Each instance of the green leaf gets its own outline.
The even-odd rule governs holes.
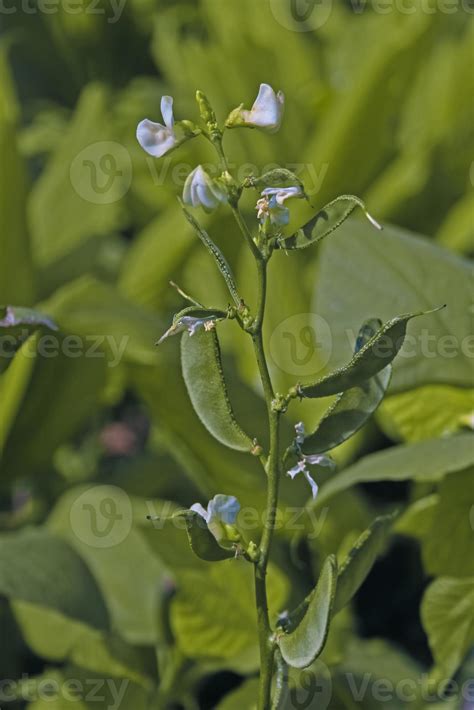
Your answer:
[[[187,209],[182,206],[183,211],[186,218],[193,228],[210,254],[211,254],[227,284],[229,291],[233,298],[236,305],[240,307],[241,299],[236,288],[235,280],[230,267],[227,261],[221,251],[206,232],[195,219],[191,213]]]
[[[142,686],[135,683],[128,677],[115,677],[110,674],[96,672],[73,665],[68,665],[59,670],[51,668],[46,670],[42,675],[26,678],[23,694],[27,693],[27,698],[35,699],[27,705],[28,710],[111,710],[121,708],[133,708],[133,710],[150,710],[150,691]],[[21,691],[21,680],[17,686]]]
[[[297,668],[304,668],[311,664],[322,652],[327,638],[333,605],[336,592],[337,578],[337,563],[334,556],[329,556],[326,560],[316,587],[311,597],[305,614],[296,629],[288,634],[283,634],[279,639],[279,644],[283,658],[291,666]]]
[[[463,577],[474,576],[474,467],[463,471],[451,474],[441,481],[438,490],[440,498],[435,510],[432,528],[423,540],[422,547],[423,561],[428,574],[434,576],[450,576]]]
[[[53,609],[68,617],[100,629],[107,629],[109,625],[108,613],[98,586],[87,566],[73,548],[58,537],[40,528],[31,528],[20,532],[7,534],[0,536],[0,593],[10,599],[26,601]]]
[[[3,456],[3,450],[10,431],[18,414],[35,365],[35,360],[27,355],[32,343],[36,346],[40,335],[37,333],[31,336],[31,342],[28,340],[20,347],[7,371],[0,375],[0,452]]]
[[[329,323],[338,322],[338,328],[332,334],[330,367],[338,367],[350,358],[351,344],[346,333],[355,333],[359,325],[377,303],[377,313],[384,321],[392,317],[397,311],[409,313],[429,309],[435,304],[447,304],[446,308],[411,324],[409,340],[405,344],[395,365],[391,386],[392,393],[429,384],[446,384],[462,387],[472,387],[472,363],[470,334],[472,330],[472,268],[469,262],[440,248],[430,241],[404,230],[388,227],[381,233],[376,235],[362,223],[350,220],[323,246],[318,266],[314,304],[315,311]]]
[[[256,710],[257,706],[257,702],[259,685],[259,678],[251,678],[243,683],[236,689],[227,694],[217,707],[217,710],[242,710],[243,707],[246,710]]]
[[[402,346],[408,322],[415,317],[433,312],[427,311],[398,316],[385,323],[366,343],[354,356],[347,365],[334,371],[313,384],[297,387],[298,395],[311,398],[328,396],[342,392],[368,380],[386,367],[395,357]]]
[[[318,424],[316,430],[305,439],[301,447],[303,453],[309,454],[323,453],[339,445],[348,439],[365,424],[381,402],[389,385],[392,369],[390,363],[375,376],[340,394]],[[359,349],[372,337],[381,324],[378,320],[365,322],[360,331],[358,339]]]
[[[460,429],[465,418],[469,418],[474,410],[474,390],[444,385],[429,385],[406,392],[393,395],[386,398],[379,409],[377,415],[377,422],[390,438],[400,441],[413,442],[451,434]]]
[[[398,519],[393,529],[397,534],[410,536],[422,540],[425,535],[429,534],[434,522],[434,518],[439,501],[439,496],[435,493],[417,500],[408,507]]]
[[[132,501],[120,487],[107,485],[91,485],[72,487],[59,498],[47,521],[48,529],[68,542],[85,561],[97,580],[106,600],[111,619],[111,627],[126,641],[133,644],[155,644],[157,640],[157,601],[158,587],[164,573],[164,566],[145,539],[140,530],[134,526],[134,519],[139,518],[149,526],[146,516],[150,511],[145,500]],[[183,531],[178,531],[183,538]]]
[[[413,480],[425,482],[434,482],[443,478],[446,474],[461,470],[474,464],[474,437],[470,434],[460,434],[446,439],[437,439],[410,445],[400,445],[367,456],[333,477],[320,487],[317,499],[310,507],[318,507],[338,493],[359,483],[381,481],[394,481]]]
[[[6,480],[29,471],[36,476],[51,468],[53,455],[58,447],[77,433],[98,406],[106,380],[106,355],[97,352],[95,357],[86,357],[89,344],[85,345],[79,357],[68,357],[66,348],[68,344],[63,334],[45,335],[41,330],[28,339],[16,354],[13,363],[0,379],[0,392],[6,392],[9,419],[3,432],[4,444],[1,460],[1,476]],[[38,421],[38,412],[42,412],[41,422]]]
[[[303,249],[313,245],[319,242],[338,228],[350,215],[357,207],[361,208],[372,223],[379,229],[382,228],[368,214],[364,203],[357,197],[350,195],[342,195],[332,201],[324,207],[308,222],[294,234],[287,238],[283,238],[280,242],[278,246],[286,250]]]
[[[178,646],[185,655],[192,659],[222,663],[224,667],[246,673],[256,671],[259,666],[259,655],[252,566],[243,560],[230,560],[218,565],[210,565],[204,574],[202,569],[182,570],[178,573],[178,591],[172,602],[171,613],[172,627]],[[278,569],[270,564],[268,572],[268,585],[270,614],[276,614],[285,604],[288,588],[288,580]]]
[[[49,661],[61,662],[68,661],[93,672],[109,674],[116,677],[125,677],[147,688],[150,683],[143,668],[144,659],[138,650],[125,642],[119,636],[94,629],[81,622],[66,617],[57,611],[19,600],[12,602],[12,608],[23,637],[29,648],[37,655]]]
[[[131,302],[111,285],[86,275],[62,287],[44,304],[44,308],[54,317],[62,331],[81,336],[88,347],[96,346],[95,357],[99,357],[96,352],[105,350],[110,367],[118,365],[121,359],[147,364],[156,363],[157,355],[154,345],[156,334],[160,327],[160,320],[154,313]]]
[[[124,226],[126,220],[124,212],[124,202],[121,198],[126,192],[131,175],[130,153],[119,143],[114,141],[114,132],[109,111],[110,94],[99,84],[89,84],[82,93],[72,121],[33,188],[29,204],[29,221],[35,260],[40,266],[45,266],[61,258],[85,240],[112,232]]]
[[[219,342],[215,331],[207,331],[200,329],[192,337],[187,333],[183,334],[181,342],[181,354],[183,375],[191,401],[196,412],[204,425],[217,440],[231,448],[243,451],[250,451],[254,446],[253,442],[236,421],[229,398],[223,372]]]
[[[430,585],[425,593],[421,607],[421,614],[422,622],[427,634],[430,647],[436,664],[437,674],[440,679],[446,679],[451,678],[459,667],[474,642],[474,578],[464,579],[441,577],[436,580]]]
[[[220,561],[235,557],[235,552],[231,550],[227,550],[220,546],[208,528],[202,516],[193,511],[189,510],[180,512],[174,515],[181,517],[185,520],[186,529],[190,545],[194,553],[201,559],[205,561]]]
[[[11,85],[11,75],[7,64],[5,46],[0,48],[0,92],[2,96],[0,108],[0,154],[2,158],[2,170],[0,176],[0,213],[2,217],[2,228],[0,238],[0,249],[2,256],[0,263],[0,303],[19,303],[27,306],[34,302],[35,294],[35,281],[33,273],[28,231],[26,221],[27,171],[19,152],[15,125],[16,117],[16,108]]]
[[[43,325],[54,331],[59,329],[52,319],[33,309],[8,305],[0,308],[0,328],[5,328],[14,327],[20,325],[25,325],[38,326]]]
[[[392,515],[377,517],[369,528],[362,533],[350,551],[347,557],[339,568],[336,595],[334,603],[334,613],[336,613],[349,603],[365,580],[383,547],[394,519]]]

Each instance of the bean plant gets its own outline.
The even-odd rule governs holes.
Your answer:
[[[240,504],[236,497],[217,493],[205,508],[198,503],[174,515],[184,518],[191,548],[200,559],[215,563],[235,557],[243,559],[254,567],[255,598],[260,654],[260,675],[258,705],[260,710],[278,706],[285,690],[288,666],[300,669],[309,666],[323,651],[333,618],[352,598],[372,566],[392,521],[392,516],[379,517],[359,539],[340,566],[332,554],[323,562],[317,585],[294,611],[282,613],[276,620],[269,617],[267,575],[278,510],[281,476],[305,476],[314,500],[318,494],[318,473],[336,467],[328,452],[355,434],[379,405],[389,385],[393,361],[402,346],[409,320],[423,313],[402,314],[384,323],[371,313],[361,325],[351,362],[305,385],[297,382],[286,392],[275,392],[263,339],[268,288],[268,264],[277,250],[283,250],[290,256],[297,251],[311,247],[333,233],[358,206],[376,229],[383,229],[367,211],[362,200],[352,195],[340,195],[315,213],[309,221],[296,231],[289,230],[291,201],[309,199],[302,183],[292,171],[278,167],[260,176],[250,176],[240,183],[233,177],[223,141],[226,131],[249,128],[276,134],[283,119],[284,95],[263,83],[251,110],[241,105],[233,110],[221,126],[209,100],[200,90],[196,95],[202,125],[186,120],[174,121],[172,96],[163,96],[161,106],[164,125],[145,119],[137,126],[137,140],[150,155],[158,159],[198,135],[210,142],[216,152],[217,176],[212,176],[200,164],[188,175],[180,202],[184,214],[221,273],[230,295],[227,310],[213,308],[178,289],[188,305],[175,315],[171,325],[158,342],[181,333],[181,362],[183,375],[192,405],[206,428],[221,444],[259,458],[267,479],[265,522],[260,540],[248,539],[239,525]],[[225,383],[218,333],[221,322],[231,319],[252,341],[268,418],[268,448],[237,422]],[[224,254],[198,220],[198,209],[208,212],[223,207],[231,210],[237,227],[255,262],[257,283],[257,305],[252,309],[237,284]],[[314,431],[306,431],[303,421],[297,423],[292,441],[283,441],[281,422],[290,406],[297,407],[302,400],[336,396]],[[245,190],[256,191],[256,215],[250,224],[246,219],[239,203]]]

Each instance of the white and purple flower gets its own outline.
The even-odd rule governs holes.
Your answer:
[[[227,195],[223,188],[216,181],[211,178],[200,164],[189,174],[186,180],[183,191],[183,201],[186,205],[194,207],[201,207],[208,212],[213,210],[221,203],[227,203]]]
[[[196,503],[191,506],[190,510],[200,515],[205,521],[208,528],[218,542],[229,538],[230,531],[229,527],[235,525],[238,514],[240,510],[240,504],[235,496],[229,496],[221,494],[216,494],[209,502],[206,510],[200,503]],[[231,536],[238,540],[238,533]]]
[[[330,457],[321,454],[305,455],[300,451],[300,457],[296,465],[286,472],[293,479],[301,472],[308,482],[311,488],[313,501],[316,497],[318,492],[318,486],[306,466],[311,465],[333,469],[335,468],[335,463]],[[304,441],[305,435],[304,424],[300,422],[295,425],[296,436],[295,441],[296,446],[299,450]]]
[[[267,187],[261,193],[261,198],[256,202],[257,217],[262,224],[269,220],[271,225],[280,226],[286,226],[289,222],[290,213],[288,209],[285,205],[285,201],[291,198],[304,198],[303,190],[297,186],[283,188],[281,187]]]
[[[239,127],[259,128],[270,133],[274,133],[279,130],[282,121],[284,108],[284,94],[279,90],[277,94],[270,85],[263,83],[260,86],[258,95],[251,109],[250,110],[244,109],[242,104],[231,112],[226,122],[226,127],[230,128]]]

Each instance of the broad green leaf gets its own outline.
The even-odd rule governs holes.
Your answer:
[[[225,257],[217,246],[188,210],[183,207],[183,211],[186,218],[193,228],[208,251],[214,259],[228,287],[229,291],[233,298],[236,305],[240,306],[241,302],[241,298],[238,293],[234,277]]]
[[[378,517],[371,525],[358,539],[346,558],[339,568],[336,595],[334,602],[334,613],[336,613],[349,603],[365,580],[378,556],[382,550],[393,522],[393,515]]]
[[[189,510],[181,512],[177,514],[185,520],[187,533],[190,545],[194,553],[201,559],[205,561],[220,561],[235,557],[235,552],[231,550],[226,550],[220,546],[208,528],[203,518],[198,513]]]
[[[390,382],[392,366],[388,365],[375,376],[340,394],[318,424],[316,429],[312,434],[305,438],[302,448],[303,453],[310,454],[323,453],[339,445],[348,439],[365,424],[382,400]],[[358,343],[358,350],[372,337],[381,325],[380,321],[367,321],[359,332]]]
[[[39,528],[30,528],[17,533],[3,534],[0,538],[0,593],[11,600],[22,600],[53,609],[67,617],[100,629],[107,629],[109,625],[108,613],[97,583],[85,563],[73,548],[57,536]]]
[[[183,375],[192,404],[199,417],[210,433],[219,441],[229,447],[242,451],[250,451],[253,447],[253,440],[245,434],[236,420],[229,398],[223,372],[219,342],[215,331],[207,331],[200,329],[192,337],[187,333],[183,334],[181,342],[181,355]]]
[[[431,313],[427,311],[402,315],[394,318],[387,322],[381,327],[377,331],[353,357],[351,361],[345,366],[336,370],[312,384],[297,387],[299,396],[311,398],[327,396],[339,393],[358,385],[373,377],[387,366],[395,357],[402,346],[408,322],[414,317]]]
[[[316,588],[312,594],[305,614],[294,631],[288,634],[283,634],[279,639],[279,644],[283,658],[291,666],[297,668],[304,668],[311,664],[321,653],[324,647],[329,630],[329,627],[336,590],[337,580],[337,563],[334,556],[329,556],[324,564]]]
[[[439,495],[435,494],[431,494],[420,499],[411,504],[398,519],[394,527],[394,531],[398,534],[410,536],[422,540],[424,536],[428,534],[432,528],[439,500]]]
[[[440,577],[431,584],[425,593],[421,607],[422,622],[428,637],[429,644],[436,664],[436,675],[441,679],[449,679],[454,675],[470,649],[474,643],[474,578],[464,579],[445,577]]]
[[[236,689],[227,694],[217,707],[217,710],[242,710],[243,707],[246,710],[256,710],[257,706],[257,702],[259,685],[259,678],[251,678],[243,683]]]
[[[170,278],[174,278],[179,272],[195,244],[195,236],[190,227],[183,223],[182,216],[174,204],[167,210],[158,216],[136,235],[127,252],[127,257],[123,263],[119,280],[119,288],[132,302],[148,307],[158,309],[162,307],[164,296],[170,291],[169,284]],[[149,171],[146,172],[148,182],[150,178]]]
[[[472,267],[467,261],[446,251],[427,240],[406,231],[392,227],[385,228],[383,232],[374,235],[370,228],[356,221],[351,221],[344,224],[322,248],[314,298],[314,310],[329,323],[337,322],[338,326],[332,333],[330,364],[332,368],[342,365],[350,356],[352,344],[348,334],[355,333],[361,321],[377,306],[377,314],[384,320],[391,318],[396,312],[415,312],[432,308],[437,305],[447,304],[446,308],[416,321],[411,324],[409,335],[395,363],[391,387],[392,392],[406,390],[428,384],[446,384],[462,387],[472,387],[472,311]]]
[[[31,344],[27,340],[19,349],[15,355],[11,364],[7,371],[0,375],[0,453],[3,454],[3,449],[9,433],[13,425],[22,403],[35,365],[35,360],[27,355]],[[30,336],[32,341],[37,345],[39,334],[37,333]]]
[[[422,552],[423,560],[427,573],[432,576],[463,577],[474,576],[474,466],[466,470],[451,474],[442,480],[438,488],[439,498],[434,514],[433,526],[422,542]]]
[[[25,215],[27,192],[27,171],[18,149],[15,123],[16,119],[17,107],[13,92],[12,79],[7,62],[5,46],[0,47],[0,153],[2,160],[2,168],[0,176],[0,210],[2,227],[0,237],[0,251],[2,255],[0,262],[0,303],[16,303],[26,306],[34,303],[35,293],[35,278],[33,273],[29,238]]]
[[[126,677],[144,687],[150,686],[150,680],[146,675],[143,655],[135,648],[123,641],[118,635],[94,629],[81,622],[66,617],[58,611],[22,601],[12,601],[12,608],[23,637],[30,649],[38,656],[49,661],[62,662],[67,661],[83,668],[99,673],[109,674],[116,677]]]
[[[474,390],[444,385],[430,385],[387,397],[381,405],[377,413],[377,422],[390,438],[400,441],[413,442],[452,434],[461,428],[465,418],[468,419],[474,411]]]
[[[449,438],[432,440],[415,444],[396,446],[367,456],[333,477],[320,487],[317,499],[311,507],[318,507],[338,493],[359,483],[365,482],[414,480],[424,482],[437,482],[449,473],[462,470],[474,463],[474,436],[470,434],[460,434]]]
[[[114,132],[111,122],[108,93],[101,85],[89,84],[82,93],[73,118],[66,132],[34,186],[29,204],[29,221],[35,261],[43,267],[62,257],[84,240],[112,232],[125,224],[124,203],[121,199],[127,190],[131,175],[130,156],[124,146],[114,141]]]
[[[107,602],[111,618],[111,627],[128,643],[153,645],[157,640],[157,618],[158,588],[164,572],[163,564],[145,540],[140,530],[135,527],[134,520],[137,516],[146,523],[146,515],[150,512],[145,501],[140,501],[138,514],[133,502],[125,492],[116,486],[102,485],[72,487],[59,498],[47,521],[48,529],[65,539],[83,558],[99,583]],[[180,535],[185,536],[184,532],[179,530]]]
[[[150,691],[135,683],[128,677],[117,677],[68,664],[59,670],[51,668],[46,670],[42,675],[27,678],[25,682],[26,686],[23,690],[27,698],[31,700],[27,706],[28,710],[119,710],[119,708],[133,708],[133,710],[149,710],[152,697]],[[17,687],[21,690],[21,681]]]
[[[379,229],[381,228],[368,214],[364,203],[357,197],[350,195],[342,195],[329,203],[324,207],[307,223],[294,234],[287,238],[280,240],[278,246],[286,250],[303,249],[311,245],[315,245],[339,227],[350,215],[357,207],[361,208],[370,221]]]
[[[48,317],[33,309],[8,305],[0,308],[0,328],[7,328],[21,325],[38,326],[42,325],[52,330],[58,330],[57,325]]]
[[[178,591],[172,602],[171,615],[172,628],[179,646],[186,656],[200,661],[219,662],[225,667],[247,673],[259,668],[259,656],[252,566],[243,560],[228,560],[221,564],[208,566],[205,573],[201,570],[181,570],[178,575]],[[288,592],[288,581],[277,568],[270,566],[268,573],[269,606],[271,615],[282,609]]]
[[[11,367],[2,375],[3,387],[9,396],[10,422],[4,433],[5,439],[1,465],[1,475],[5,480],[28,472],[36,476],[50,468],[54,453],[58,447],[77,433],[96,409],[106,382],[106,355],[95,352],[96,357],[87,357],[87,351],[90,345],[86,343],[79,347],[79,358],[75,350],[72,357],[68,356],[69,342],[62,333],[51,335],[42,330],[27,340],[17,353]],[[38,412],[42,413],[39,421]]]
[[[63,332],[81,336],[85,347],[90,349],[95,357],[100,357],[100,353],[106,351],[109,368],[117,366],[122,359],[146,364],[157,363],[157,354],[154,345],[156,334],[160,329],[160,319],[152,312],[132,303],[111,285],[89,276],[84,276],[62,287],[44,304]]]

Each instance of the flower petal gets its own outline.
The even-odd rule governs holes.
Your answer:
[[[305,461],[311,465],[316,465],[322,467],[327,467],[331,469],[335,469],[336,465],[335,461],[331,458],[325,455],[316,454],[314,455],[305,455],[304,457]]]
[[[270,132],[276,132],[280,127],[283,114],[284,95],[280,92],[276,95],[272,87],[267,84],[260,84],[259,92],[250,112],[242,112],[242,114],[248,114],[247,121],[254,126],[266,129]]]
[[[313,500],[315,499],[318,493],[318,486],[317,484],[307,470],[306,472],[305,470],[304,475],[309,484],[310,484],[312,495]]]
[[[163,96],[161,100],[161,111],[164,122],[166,127],[172,130],[174,125],[173,106],[173,98],[170,96]]]
[[[147,119],[145,119],[138,124],[136,134],[137,139],[140,145],[148,154],[158,158],[162,156],[177,144],[176,138],[171,130],[158,123],[153,122]]]
[[[209,503],[208,507],[209,515],[209,521],[217,519],[228,525],[233,525],[235,522],[240,509],[240,504],[238,500],[235,496],[229,496],[221,494],[217,494]]]
[[[190,510],[196,512],[208,522],[208,513],[200,503],[194,503],[190,508]]]

